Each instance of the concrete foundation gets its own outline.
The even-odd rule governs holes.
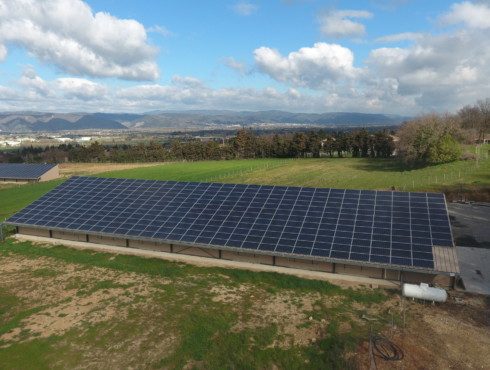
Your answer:
[[[145,250],[210,258],[266,265],[321,272],[388,280],[415,283],[426,283],[448,288],[453,287],[455,278],[447,275],[438,275],[389,269],[312,260],[265,255],[261,254],[223,250],[162,243],[153,241],[135,240],[112,237],[82,234],[70,232],[18,227],[18,233],[28,235],[64,240],[86,242],[97,244]]]

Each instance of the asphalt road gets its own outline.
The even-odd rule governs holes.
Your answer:
[[[457,252],[460,269],[460,276],[463,282],[465,290],[472,293],[490,295],[490,204],[486,203],[476,204],[449,203],[448,207],[452,228],[453,234],[457,247]]]

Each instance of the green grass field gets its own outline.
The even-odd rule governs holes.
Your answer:
[[[55,181],[40,183],[34,183],[16,186],[5,189],[0,189],[0,223],[8,217],[25,207],[60,184],[61,184],[63,180],[57,180]]]
[[[175,163],[149,167],[118,171],[107,172],[95,176],[102,177],[129,178],[136,179],[161,180],[191,181],[204,182],[219,182],[218,180],[225,177],[234,177],[246,172],[251,173],[261,170],[267,170],[289,164],[293,161],[286,159],[254,159],[251,160],[213,161]]]

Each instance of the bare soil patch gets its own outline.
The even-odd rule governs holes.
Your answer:
[[[329,336],[329,328],[337,318],[328,312],[342,306],[342,297],[286,290],[270,292],[249,283],[235,285],[217,284],[210,289],[199,285],[201,276],[174,279],[65,262],[49,257],[29,258],[15,253],[1,258],[0,287],[19,298],[21,306],[42,308],[22,319],[16,327],[0,336],[0,352],[15,343],[23,343],[52,336],[66,336],[66,345],[76,342],[77,350],[84,354],[79,368],[109,368],[123,365],[134,368],[146,368],[175,352],[181,334],[175,327],[176,322],[166,318],[168,306],[175,304],[178,310],[191,310],[204,302],[197,294],[209,294],[209,302],[228,305],[237,315],[232,331],[239,332],[245,329],[256,330],[273,325],[277,326],[277,335],[270,346],[283,349],[306,348],[317,345],[322,339]],[[490,369],[490,358],[487,350],[490,346],[490,300],[482,296],[455,292],[446,304],[434,305],[406,300],[406,328],[384,322],[382,332],[402,349],[404,357],[401,361],[389,362],[375,356],[377,369]],[[399,296],[394,295],[385,302],[366,306],[359,302],[352,305],[346,314],[346,320],[339,322],[340,333],[355,330],[355,324],[366,324],[365,317],[372,318],[378,323],[390,312],[400,316],[402,302]],[[357,350],[344,354],[360,369],[371,369],[368,339]],[[188,363],[187,368],[200,368],[198,361]],[[189,286],[197,286],[190,297],[185,290]],[[111,338],[99,344],[100,338]],[[6,313],[12,317],[16,312]]]
[[[168,164],[168,162],[163,163],[130,163],[126,164],[108,163],[64,163],[59,166],[60,170],[60,174],[62,177],[79,176],[84,176],[97,174],[112,171],[126,170],[129,169],[155,166],[164,164]]]

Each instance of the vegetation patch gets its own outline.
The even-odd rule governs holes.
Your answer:
[[[231,269],[199,267],[163,260],[72,249],[60,246],[50,247],[9,239],[0,245],[0,263],[16,263],[9,275],[0,271],[2,286],[0,293],[0,358],[14,364],[25,362],[25,368],[82,367],[110,367],[123,363],[127,366],[157,368],[214,368],[288,368],[348,367],[350,363],[343,350],[354,352],[367,331],[363,329],[349,337],[336,326],[335,321],[344,322],[345,311],[353,312],[351,301],[366,309],[379,309],[391,297],[378,290],[344,289],[328,282],[302,279],[294,276]],[[304,311],[311,308],[313,299],[332,309],[311,321]],[[37,276],[26,284],[18,284],[19,279]],[[325,348],[332,343],[340,348],[333,352]],[[231,299],[220,299],[230,293]],[[328,324],[322,322],[321,318],[328,318]],[[340,338],[342,345],[337,344],[336,338]],[[25,273],[34,266],[34,271]]]

